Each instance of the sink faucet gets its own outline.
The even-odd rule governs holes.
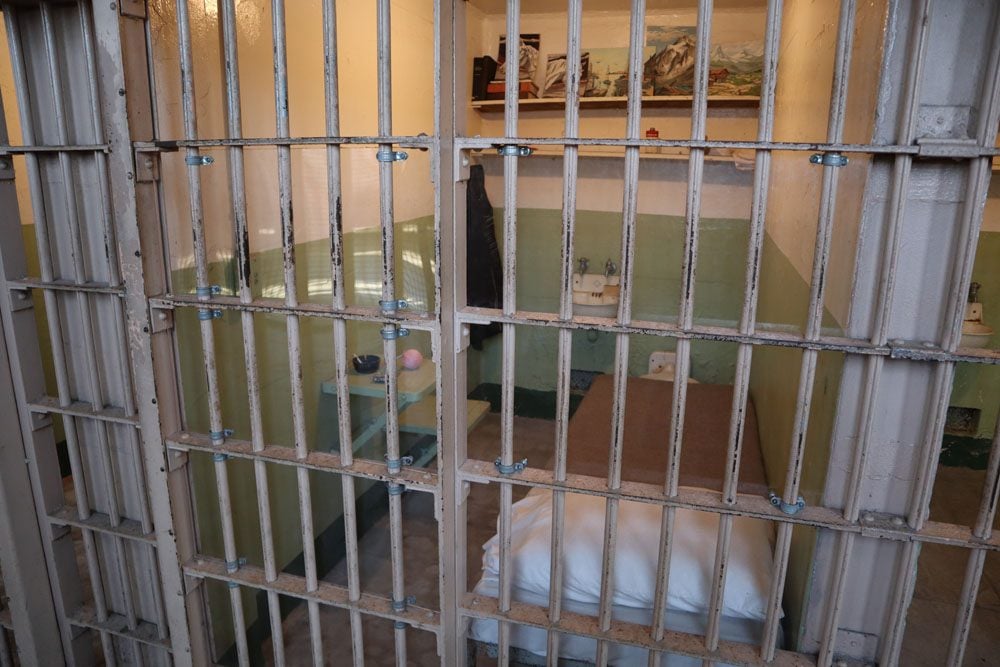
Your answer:
[[[617,271],[617,267],[615,263],[609,258],[608,258],[605,265],[605,269],[604,273],[605,277],[608,277],[615,274]]]
[[[577,260],[578,264],[578,273],[582,275],[586,273],[589,266],[589,259],[585,257],[582,257]]]

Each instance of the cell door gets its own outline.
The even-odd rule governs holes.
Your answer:
[[[6,132],[0,151],[0,195],[13,212],[2,220],[4,376],[11,379],[18,448],[5,448],[0,531],[27,541],[0,554],[12,613],[0,612],[0,662],[245,664],[464,665],[908,664],[917,659],[958,664],[990,647],[988,622],[998,494],[997,351],[988,328],[994,274],[990,185],[1000,113],[1000,12],[986,2],[738,0],[495,0],[166,0],[94,2],[5,2],[5,52],[0,77]],[[927,577],[960,562],[952,598],[930,586]],[[920,636],[944,629],[936,649],[921,653]],[[977,458],[975,475],[947,467],[961,457]],[[29,577],[43,577],[49,590],[31,602]],[[13,508],[10,489],[31,493],[31,507]],[[968,506],[943,501],[975,486]]]

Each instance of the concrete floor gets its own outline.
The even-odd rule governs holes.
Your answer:
[[[944,664],[965,570],[964,553],[960,549],[926,544],[919,560],[918,579],[902,648],[901,665],[930,666]],[[438,607],[438,580],[437,528],[429,495],[410,492],[403,497],[407,593],[415,595],[419,604]],[[1000,555],[988,556],[964,665],[1000,664]],[[931,520],[970,524],[975,519],[985,475],[983,471],[940,466]],[[481,563],[481,545],[495,533],[498,499],[497,489],[486,486],[475,486],[470,494],[467,561],[469,587],[478,580]],[[362,586],[365,591],[390,596],[389,519],[385,517],[360,540]],[[551,466],[554,422],[515,417],[517,457],[527,456],[532,466]],[[349,619],[346,612],[323,608],[321,625],[328,666],[351,664]],[[298,607],[284,622],[286,659],[289,665],[309,664],[309,628],[305,607]],[[393,637],[390,623],[367,618],[364,624],[366,664],[389,665],[394,663]],[[470,456],[489,460],[495,457],[499,447],[499,417],[490,414],[469,437]],[[435,640],[432,634],[407,630],[408,665],[438,665]],[[325,579],[346,586],[346,564],[341,562]],[[476,665],[480,667],[497,664],[481,654]],[[270,661],[270,643],[262,648]]]

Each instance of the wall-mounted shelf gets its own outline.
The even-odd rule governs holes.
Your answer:
[[[754,108],[759,106],[759,96],[709,96],[708,107],[723,107]],[[691,106],[692,96],[647,96],[642,98],[642,108],[678,107],[682,108]],[[580,109],[625,109],[627,105],[627,97],[581,97],[580,102]],[[565,98],[539,98],[535,99],[519,99],[519,110],[526,111],[560,110],[565,108]],[[504,100],[486,100],[484,101],[472,101],[471,106],[481,112],[504,112]]]

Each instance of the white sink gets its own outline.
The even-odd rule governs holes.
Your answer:
[[[615,275],[606,276],[602,274],[573,273],[573,315],[613,318],[617,316],[620,290],[619,283],[619,276]]]
[[[967,348],[985,348],[994,331],[992,327],[986,325],[979,321],[965,320],[962,326],[962,334],[960,342],[960,347]]]

